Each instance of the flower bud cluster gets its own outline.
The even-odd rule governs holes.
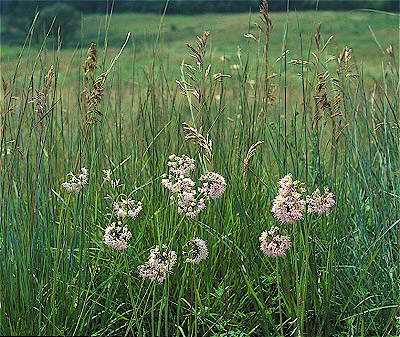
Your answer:
[[[77,175],[74,175],[71,171],[68,175],[72,176],[71,177],[69,182],[65,182],[61,184],[67,191],[71,192],[76,191],[74,192],[79,192],[83,187],[83,186],[87,184],[88,175],[88,171],[85,167],[81,167],[81,174]]]
[[[165,280],[167,273],[170,273],[176,263],[177,255],[175,251],[167,251],[167,246],[162,244],[161,250],[159,244],[156,247],[150,250],[149,260],[145,262],[145,264],[138,266],[140,276],[144,278],[148,278],[153,281],[156,280],[161,283]]]
[[[118,222],[118,224],[114,223],[108,226],[105,230],[104,239],[104,243],[109,246],[115,249],[116,250],[123,250],[127,248],[128,242],[131,239],[132,235],[130,231],[128,230],[127,226],[122,226],[122,222]]]
[[[268,256],[276,257],[279,256],[286,256],[286,250],[291,247],[291,243],[290,238],[287,234],[285,230],[281,230],[278,226],[272,226],[269,231],[264,231],[261,235],[259,239],[261,243],[260,249]]]
[[[208,255],[208,251],[207,246],[205,241],[199,238],[194,238],[194,239],[188,242],[185,246],[189,246],[190,248],[188,252],[185,253],[191,257],[186,258],[185,262],[195,264],[199,264],[202,260],[206,259]]]
[[[138,216],[139,212],[143,209],[141,201],[137,201],[132,199],[121,199],[121,201],[119,202],[114,202],[113,205],[114,210],[117,217],[121,217],[123,219],[127,217],[134,218]]]

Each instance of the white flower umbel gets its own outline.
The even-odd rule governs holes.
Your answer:
[[[150,250],[149,260],[143,265],[138,266],[140,276],[144,278],[148,278],[152,281],[157,280],[160,284],[165,280],[167,273],[170,273],[176,263],[177,255],[175,251],[167,251],[167,246],[163,244],[160,250],[160,246],[157,245],[155,248]]]
[[[195,264],[199,264],[202,260],[206,259],[208,255],[208,251],[207,246],[205,241],[199,238],[194,238],[194,239],[188,242],[185,246],[189,246],[190,248],[188,252],[185,253],[191,257],[186,258],[185,262]]]
[[[132,235],[127,226],[122,226],[122,222],[118,222],[118,224],[114,223],[113,223],[105,229],[104,239],[104,243],[109,246],[115,249],[116,250],[122,250],[126,249],[128,245],[128,241],[131,239]]]
[[[113,206],[115,213],[116,217],[120,217],[123,219],[127,217],[134,218],[136,218],[142,209],[143,209],[142,202],[131,199],[121,199],[121,201],[119,202],[114,202]]]
[[[87,185],[88,181],[87,182],[88,176],[88,170],[84,167],[81,168],[81,172],[79,175],[75,175],[71,172],[67,175],[71,177],[70,178],[69,182],[65,182],[61,184],[67,191],[72,192],[78,192],[82,189],[84,185]]]

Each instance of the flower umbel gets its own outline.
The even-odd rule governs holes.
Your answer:
[[[204,198],[198,194],[195,187],[196,183],[189,177],[190,171],[195,168],[194,161],[195,160],[185,155],[179,157],[174,154],[168,157],[170,161],[166,164],[169,166],[169,174],[164,174],[161,183],[173,193],[170,200],[177,200],[178,208],[178,213],[183,213],[188,217],[195,218],[201,210],[205,208]]]
[[[196,199],[196,190],[192,189],[194,190],[183,191],[176,196],[178,207],[178,213],[184,213],[187,217],[194,218],[206,207],[204,200],[200,194]],[[172,196],[171,199],[172,200],[176,197]]]
[[[208,250],[205,241],[199,238],[194,238],[194,239],[188,242],[185,246],[189,246],[190,248],[188,252],[185,253],[191,257],[186,258],[185,262],[194,264],[198,264],[203,260],[207,258],[208,254]]]
[[[224,192],[226,184],[224,177],[219,174],[215,172],[208,172],[200,177],[200,182],[201,180],[203,184],[202,186],[199,190],[200,192],[205,194],[208,199],[216,199],[220,197],[221,197]]]
[[[74,192],[79,192],[83,187],[83,186],[87,184],[88,175],[88,171],[85,167],[81,167],[81,174],[77,175],[74,175],[71,171],[68,175],[72,176],[71,177],[69,182],[65,182],[61,184],[67,191],[71,192],[76,191]]]
[[[327,213],[331,207],[335,204],[334,195],[334,194],[328,191],[330,190],[326,187],[324,190],[324,194],[322,196],[319,189],[316,189],[311,195],[306,197],[306,201],[308,205],[308,212],[315,212],[319,214]]]
[[[127,226],[122,226],[121,222],[118,222],[118,224],[113,223],[106,228],[105,230],[104,239],[104,243],[109,246],[117,250],[122,250],[127,248],[128,241],[131,239],[132,235],[130,231],[128,230]]]
[[[123,186],[120,183],[120,179],[114,179],[116,180],[111,179],[111,177],[112,173],[113,173],[111,169],[106,169],[108,170],[103,170],[103,179],[104,181],[108,181],[111,185],[111,186],[113,189]]]
[[[162,244],[161,251],[158,244],[155,248],[150,250],[149,260],[143,265],[138,266],[140,276],[144,278],[148,278],[152,281],[157,280],[160,284],[165,280],[167,273],[170,273],[176,263],[177,255],[175,251],[171,251],[167,252],[167,246]]]
[[[121,201],[119,202],[114,202],[113,205],[114,210],[117,217],[121,217],[123,219],[127,217],[127,216],[133,218],[137,217],[139,213],[143,208],[142,206],[142,202],[131,199],[121,199]]]
[[[290,238],[287,234],[285,230],[281,230],[278,226],[272,226],[269,231],[264,231],[261,235],[259,239],[261,243],[260,249],[268,256],[276,257],[279,256],[284,256],[286,255],[285,251],[291,247],[291,243]]]
[[[194,159],[191,158],[185,155],[180,156],[182,157],[177,156],[173,154],[169,156],[169,160],[171,160],[166,163],[169,167],[169,173],[174,175],[177,176],[188,176],[191,170],[193,170],[195,167],[194,163]]]
[[[273,201],[272,211],[277,218],[282,222],[287,223],[292,223],[296,220],[303,218],[303,213],[305,209],[305,200],[302,199],[302,195],[305,191],[300,181],[294,181],[291,173],[288,174],[278,182],[280,186],[279,193]]]

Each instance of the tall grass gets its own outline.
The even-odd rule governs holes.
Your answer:
[[[30,47],[33,23],[14,73],[3,74],[1,133],[1,234],[0,331],[2,335],[108,335],[179,336],[393,336],[399,335],[400,179],[399,89],[398,66],[395,51],[382,46],[381,77],[372,88],[364,84],[363,69],[353,62],[350,49],[345,46],[336,52],[320,33],[324,25],[316,27],[316,36],[304,37],[300,23],[287,22],[280,46],[266,44],[270,35],[279,33],[269,29],[268,12],[263,8],[263,20],[258,20],[259,33],[247,31],[248,49],[239,51],[236,59],[226,57],[220,69],[207,48],[207,35],[198,38],[204,50],[200,60],[188,56],[197,48],[193,39],[184,64],[171,64],[160,51],[158,38],[150,50],[152,67],[136,69],[133,39],[122,53],[129,54],[130,64],[122,64],[114,57],[119,52],[107,51],[107,41],[97,41],[98,51],[92,70],[85,74],[83,67],[60,68],[62,53],[61,42],[50,50],[45,39],[37,55]],[[265,257],[260,250],[258,238],[262,231],[279,222],[271,215],[271,205],[278,188],[277,181],[289,172],[305,183],[308,192],[327,186],[335,193],[336,205],[328,216],[309,216],[287,228],[293,240],[293,246],[284,258]],[[186,154],[196,159],[196,176],[212,170],[224,176],[228,185],[223,197],[210,203],[196,218],[191,220],[178,213],[161,181],[169,154]],[[182,258],[162,284],[140,278],[137,267],[145,262],[152,247],[165,244],[181,256],[182,246],[195,235],[208,242],[209,257],[198,265],[187,265]],[[104,229],[114,220],[111,202],[103,197],[124,194],[143,202],[144,210],[127,224],[133,235],[127,250],[116,251],[103,244]],[[89,183],[78,193],[68,193],[60,186],[69,171],[76,173],[82,165],[89,169]],[[182,122],[187,123],[212,142],[212,160],[205,159],[207,153],[199,146],[185,140]],[[296,67],[301,96],[288,98],[287,75],[290,67]],[[286,52],[288,29],[298,31],[298,49]],[[104,169],[112,169],[112,179],[120,179],[119,187],[112,188],[103,178]],[[281,48],[282,56],[276,60],[267,55],[270,48]],[[78,50],[74,57],[83,65],[87,56]],[[182,76],[174,79],[172,69],[180,67]],[[250,67],[249,59],[255,59],[255,67]],[[193,96],[193,88],[201,95]]]

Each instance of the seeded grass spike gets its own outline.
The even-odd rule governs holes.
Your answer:
[[[244,167],[244,171],[243,176],[245,176],[247,172],[248,168],[249,161],[253,155],[254,155],[257,148],[258,147],[262,144],[263,144],[264,141],[261,140],[251,145],[244,160],[243,159]]]
[[[36,111],[37,114],[39,119],[38,124],[39,122],[43,130],[44,126],[43,119],[49,114],[52,109],[48,109],[47,107],[47,103],[49,92],[51,88],[52,83],[54,76],[54,68],[52,64],[47,74],[44,79],[43,88],[42,92],[36,89],[36,93],[35,97],[28,103],[35,103],[36,107],[35,111]]]
[[[128,33],[127,37],[118,54],[115,56],[106,72],[101,73],[96,79],[93,83],[92,88],[87,96],[87,113],[88,117],[85,122],[88,125],[100,122],[96,115],[103,116],[103,113],[98,109],[98,105],[103,97],[104,86],[107,77],[116,62],[122,53],[130,37],[130,33]],[[92,43],[87,54],[89,54],[84,66],[85,74],[89,71],[94,71],[95,64],[94,63],[96,59],[97,51]],[[85,90],[89,91],[87,88]]]
[[[182,122],[183,128],[185,135],[185,140],[192,142],[198,145],[205,150],[205,157],[209,163],[212,163],[213,158],[212,151],[212,142],[208,137],[206,138],[201,134],[194,128],[190,126],[185,122]]]

